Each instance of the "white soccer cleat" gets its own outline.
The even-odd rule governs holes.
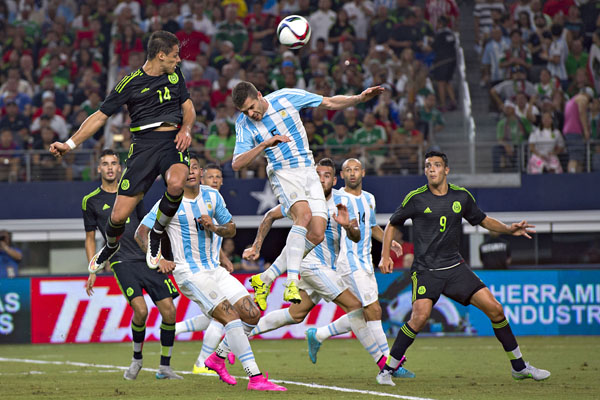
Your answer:
[[[137,377],[139,373],[142,368],[142,363],[143,365],[142,359],[133,359],[129,367],[125,372],[124,375],[124,379],[129,380],[135,380]]]
[[[537,368],[532,366],[527,362],[525,363],[526,367],[520,371],[516,371],[511,368],[512,372],[512,377],[516,380],[522,380],[530,378],[536,381],[544,380],[549,378],[551,374],[549,371]]]
[[[118,242],[116,247],[112,248],[105,244],[98,253],[96,253],[90,261],[88,265],[88,271],[95,274],[102,271],[106,266],[109,262],[111,258],[115,255],[120,248],[120,243]]]
[[[156,269],[159,265],[161,257],[161,242],[159,238],[158,243],[152,243],[151,238],[151,230],[148,234],[148,240],[146,258],[147,263],[148,267],[152,269]]]
[[[376,378],[377,383],[381,385],[395,386],[395,384],[392,379],[393,372],[384,368],[379,373]]]

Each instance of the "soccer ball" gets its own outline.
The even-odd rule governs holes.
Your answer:
[[[304,46],[310,40],[311,30],[308,22],[304,17],[297,15],[292,15],[284,18],[279,24],[277,29],[277,33],[280,43],[292,49],[298,49]]]

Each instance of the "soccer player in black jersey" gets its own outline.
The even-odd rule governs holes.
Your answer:
[[[183,379],[170,369],[170,358],[175,336],[175,327],[176,309],[172,300],[179,295],[177,290],[167,275],[174,267],[174,262],[161,259],[159,271],[149,269],[146,264],[145,256],[134,239],[135,230],[145,215],[141,202],[126,221],[121,250],[112,260],[111,268],[122,291],[134,313],[131,325],[134,353],[129,369],[124,372],[124,379],[135,380],[142,367],[142,349],[145,337],[146,322],[148,311],[143,295],[142,288],[146,291],[159,310],[162,320],[160,328],[161,352],[160,366],[156,375],[157,379]],[[105,150],[100,154],[98,170],[101,177],[101,186],[82,198],[82,209],[86,233],[85,248],[88,260],[93,259],[95,252],[95,232],[97,228],[105,236],[104,228],[111,213],[111,209],[117,195],[118,181],[121,170],[118,157],[112,150]],[[90,297],[93,293],[93,287],[96,280],[96,274],[91,272],[86,285],[86,292]]]
[[[149,244],[146,259],[149,267],[157,269],[161,255],[160,240],[166,226],[174,215],[181,202],[183,190],[188,174],[189,159],[187,149],[191,143],[190,131],[195,119],[195,111],[182,74],[177,64],[181,61],[179,55],[179,41],[175,35],[163,30],[152,33],[148,43],[148,58],[143,66],[122,79],[115,87],[96,112],[86,119],[75,134],[64,143],[56,142],[50,146],[50,152],[59,157],[74,149],[97,132],[111,115],[118,111],[123,105],[127,105],[131,120],[130,128],[133,138],[124,172],[119,183],[118,192],[111,214],[106,226],[106,244],[91,260],[88,268],[91,273],[102,268],[119,249],[119,238],[124,232],[127,219],[159,174],[163,176],[167,189],[161,200],[156,222],[149,234]]]
[[[495,335],[501,343],[511,362],[513,378],[517,380],[528,378],[543,380],[550,376],[550,372],[533,367],[524,361],[515,337],[505,316],[501,305],[482,281],[475,275],[459,253],[463,217],[472,225],[479,225],[491,231],[529,238],[534,226],[524,221],[507,225],[485,214],[478,208],[472,195],[466,189],[446,182],[449,169],[447,155],[433,151],[425,154],[425,172],[428,184],[409,193],[390,219],[384,232],[380,269],[385,273],[393,272],[393,263],[389,255],[392,240],[399,227],[408,219],[412,219],[415,236],[415,258],[411,269],[413,286],[412,309],[411,319],[402,326],[392,347],[387,363],[377,376],[377,383],[395,385],[391,379],[393,371],[403,364],[407,348],[412,344],[418,332],[426,325],[434,305],[442,294],[464,305],[472,304],[484,312],[491,320]]]

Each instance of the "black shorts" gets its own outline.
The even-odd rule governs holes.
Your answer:
[[[165,175],[167,171],[172,165],[180,163],[189,166],[189,155],[187,150],[181,152],[177,150],[174,140],[178,131],[153,131],[143,134],[137,135],[134,139],[131,145],[126,162],[126,167],[122,175],[118,190],[118,195],[134,196],[141,192],[146,193],[155,181],[159,174],[165,179]]]
[[[176,298],[179,294],[177,289],[168,276],[162,273],[157,270],[153,270],[148,267],[145,261],[118,261],[111,264],[112,269],[116,280],[123,294],[130,303],[133,298],[144,295],[142,289],[146,291],[154,303],[169,297]]]
[[[432,69],[431,74],[432,78],[436,81],[450,82],[452,80],[456,64],[456,60],[446,60],[443,62],[439,64],[441,65],[436,66]]]
[[[466,306],[470,304],[471,297],[478,291],[486,286],[477,276],[465,262],[464,262],[453,268],[442,270],[421,270],[412,272],[412,302],[419,299],[431,299],[435,305],[441,294]]]

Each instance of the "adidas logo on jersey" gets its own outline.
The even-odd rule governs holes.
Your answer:
[[[428,206],[424,211],[424,213],[432,213],[432,212]]]
[[[111,207],[107,204],[104,204],[103,208],[102,209],[103,211],[108,209]]]
[[[148,89],[150,88],[145,88],[139,93],[144,93],[150,90]]]

